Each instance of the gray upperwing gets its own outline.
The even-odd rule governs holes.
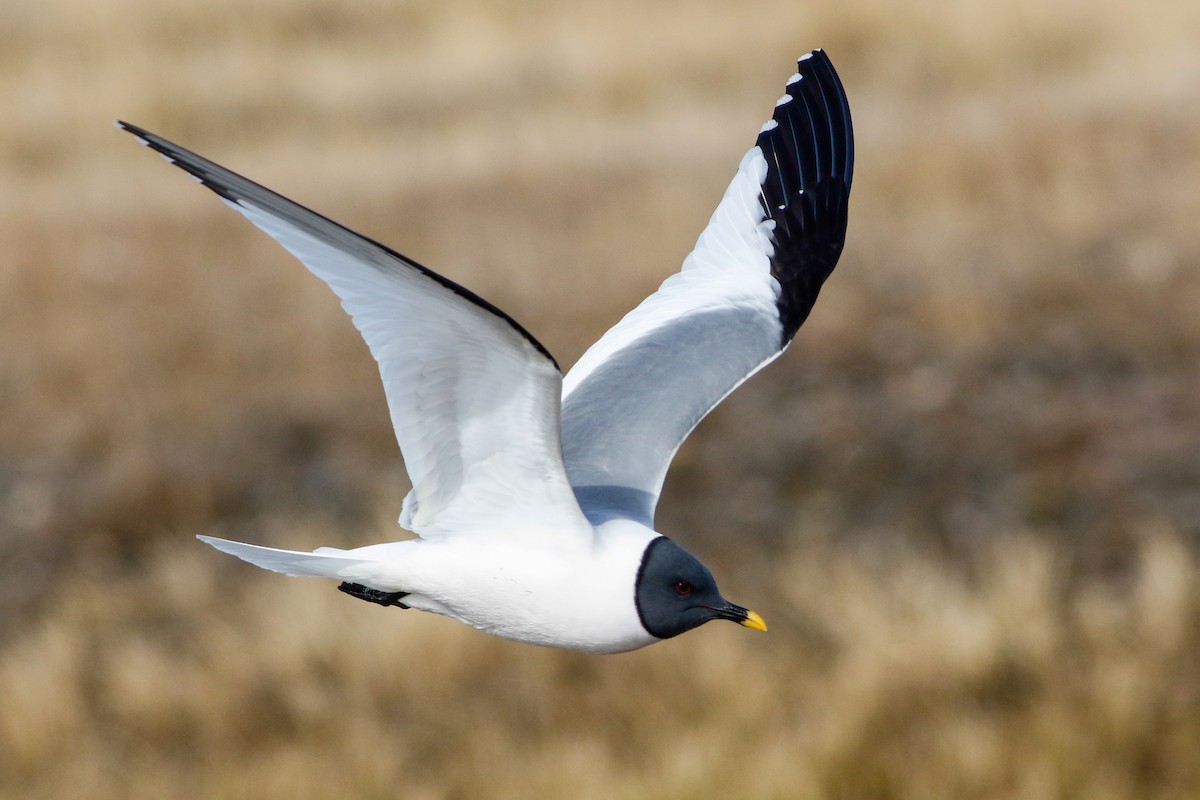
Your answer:
[[[670,320],[641,339],[613,354],[591,373],[564,399],[562,415],[564,458],[569,479],[583,511],[594,526],[613,518],[628,518],[652,527],[654,511],[667,469],[678,447],[700,420],[731,391],[779,352],[779,324],[746,306],[703,311]]]

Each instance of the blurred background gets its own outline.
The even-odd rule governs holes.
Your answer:
[[[1200,81],[1200,3],[1168,0],[1137,8],[1113,0],[896,2],[505,2],[10,0],[0,6],[0,591],[0,798],[102,798],[1191,798],[1200,796]],[[766,616],[769,635],[718,624],[631,655],[590,657],[503,643],[434,616],[366,606],[321,583],[269,575],[197,544],[200,531],[288,547],[354,546],[391,538],[406,482],[373,362],[333,295],[265,236],[111,125],[118,116],[165,135],[390,245],[484,295],[522,322],[566,365],[682,262],[803,51],[828,50],[850,93],[859,151],[846,251],[790,352],[722,405],[683,448],[667,484],[658,523],[714,567],[727,594]]]

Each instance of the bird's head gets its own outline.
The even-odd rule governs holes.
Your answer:
[[[636,582],[635,599],[638,614],[643,626],[652,635],[662,639],[671,638],[715,619],[727,619],[747,627],[765,631],[767,627],[761,616],[754,612],[726,601],[721,595],[712,574],[700,561],[667,538],[659,536],[648,545],[643,555]]]

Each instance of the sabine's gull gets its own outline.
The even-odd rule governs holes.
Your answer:
[[[393,426],[412,485],[398,522],[418,537],[351,549],[283,550],[201,536],[202,541],[260,567],[290,575],[339,579],[341,591],[369,602],[442,614],[496,636],[533,644],[600,653],[631,651],[721,618],[766,631],[759,614],[724,600],[706,566],[652,526],[667,467],[682,441],[718,402],[783,351],[807,316],[843,249],[854,158],[851,117],[843,85],[823,50],[805,55],[681,269],[597,341],[564,377],[552,355],[518,322],[481,297],[399,253],[137,126],[116,123],[191,175],[293,254],[337,294],[379,365]]]

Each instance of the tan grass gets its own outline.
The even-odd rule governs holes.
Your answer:
[[[1200,5],[1172,0],[1140,12],[1116,1],[913,4],[543,3],[107,2],[0,3],[0,462],[0,798],[314,797],[1187,798],[1200,796],[1200,605],[1195,554],[1200,520],[1200,252],[1194,220],[1200,219]],[[632,655],[599,659],[507,645],[434,618],[364,607],[322,585],[260,574],[200,549],[190,535],[205,530],[294,545],[366,543],[389,535],[405,483],[371,360],[329,292],[208,195],[109,127],[117,115],[159,131],[389,243],[489,297],[530,327],[565,364],[682,260],[800,52],[827,46],[851,93],[859,150],[848,252],[791,352],[717,411],[678,456],[659,522],[714,565],[728,594],[763,611],[773,628],[766,637],[719,625]]]

